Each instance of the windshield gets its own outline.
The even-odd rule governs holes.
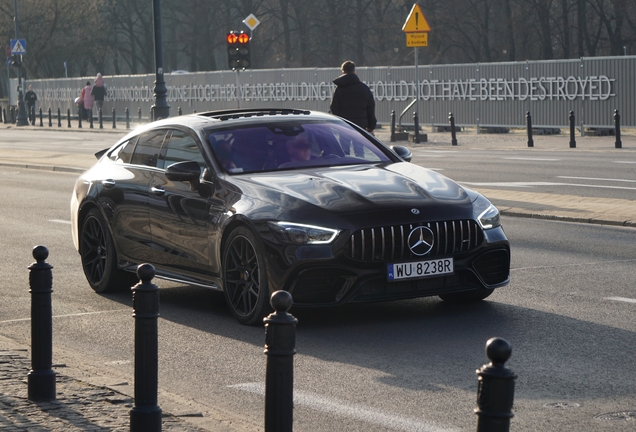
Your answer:
[[[304,121],[295,119],[235,128],[217,129],[208,132],[208,140],[217,160],[229,174],[283,170],[308,167],[366,164],[390,161],[389,157],[371,141],[346,123],[322,121]]]

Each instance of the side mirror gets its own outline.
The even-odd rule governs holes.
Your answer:
[[[186,161],[182,162],[178,162],[170,165],[166,168],[166,177],[172,181],[186,181],[191,183],[191,190],[196,190],[199,186],[200,183],[201,169],[198,163],[193,161]]]
[[[407,162],[411,162],[412,157],[412,153],[411,152],[407,147],[401,146],[391,146],[391,149],[400,157]]]

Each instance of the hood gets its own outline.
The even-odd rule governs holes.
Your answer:
[[[325,168],[255,176],[244,178],[246,183],[241,187],[246,195],[278,205],[283,209],[310,214],[320,219],[327,212],[345,218],[358,218],[363,214],[374,214],[374,220],[385,214],[388,220],[395,220],[395,210],[406,209],[405,215],[412,216],[412,209],[419,209],[420,218],[434,220],[472,217],[471,201],[465,190],[459,185],[445,176],[410,163],[391,163],[380,165],[364,165],[356,167]]]
[[[352,73],[350,74],[344,74],[333,80],[333,83],[337,85],[338,87],[342,87],[352,85],[360,82],[359,78],[356,74]]]

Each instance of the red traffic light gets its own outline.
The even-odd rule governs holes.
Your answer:
[[[226,37],[226,39],[227,43],[231,44],[235,44],[238,42],[239,38],[237,34],[233,33],[228,33]]]
[[[240,44],[244,44],[248,43],[250,38],[249,37],[246,33],[240,33],[238,36],[238,41]]]

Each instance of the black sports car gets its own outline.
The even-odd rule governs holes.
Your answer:
[[[77,180],[71,202],[73,236],[89,285],[97,292],[128,289],[136,282],[135,270],[141,262],[155,265],[157,277],[224,291],[230,309],[242,324],[258,323],[267,312],[271,292],[289,290],[296,306],[322,306],[356,302],[382,301],[437,295],[448,301],[479,301],[509,282],[510,249],[497,210],[483,195],[461,186],[438,173],[410,163],[411,153],[406,147],[388,147],[373,136],[342,119],[324,113],[282,109],[246,109],[202,113],[160,120],[130,133],[111,148],[95,154],[100,160]]]

